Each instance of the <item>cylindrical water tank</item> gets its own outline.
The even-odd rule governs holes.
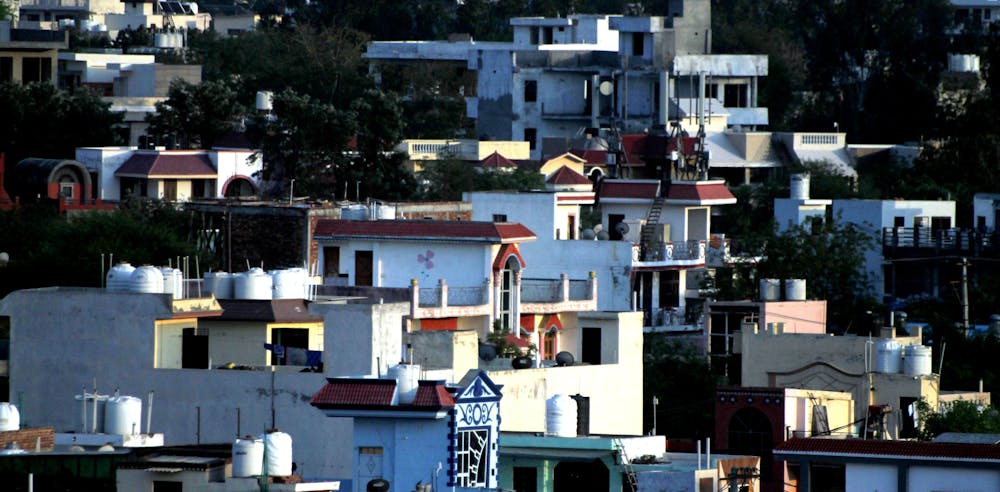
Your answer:
[[[369,220],[369,211],[367,205],[356,204],[354,205],[349,205],[341,207],[341,219],[346,220]]]
[[[158,33],[154,35],[154,46],[157,48],[165,48],[170,47],[169,44],[170,40],[167,37],[167,33]]]
[[[172,295],[174,299],[183,299],[183,275],[180,270],[169,267],[161,267],[160,271],[163,278],[163,293],[167,293]]]
[[[18,409],[13,404],[6,402],[0,402],[0,431],[16,431],[20,429],[20,417]]]
[[[577,433],[577,402],[568,396],[563,394],[557,394],[546,401],[546,435],[564,437],[576,437]]]
[[[909,376],[918,376],[929,375],[932,373],[931,348],[923,345],[911,345],[906,347],[904,351],[905,355],[903,362],[903,369],[905,374]]]
[[[266,459],[265,470],[268,476],[290,476],[292,473],[292,461],[293,457],[292,448],[292,439],[288,434],[278,431],[269,432],[262,436],[266,450]]]
[[[108,398],[105,408],[105,418],[104,426],[106,434],[127,435],[135,435],[141,433],[142,400],[136,397],[122,395],[124,396],[115,396]]]
[[[207,293],[213,294],[218,299],[232,299],[234,295],[234,277],[226,272],[206,272],[203,278],[203,287]]]
[[[395,206],[380,204],[376,204],[373,211],[374,219],[377,220],[394,220],[396,217],[396,208]]]
[[[163,276],[159,269],[152,266],[147,265],[137,268],[131,275],[130,292],[151,293],[164,293],[163,289],[164,285]]]
[[[271,272],[273,291],[273,299],[304,299],[306,277],[304,269],[287,269],[285,270],[278,270]]]
[[[234,298],[239,299],[270,300],[272,295],[272,277],[259,268],[252,268],[251,270],[236,275],[234,282]]]
[[[131,282],[131,276],[135,269],[133,266],[126,262],[122,262],[110,269],[106,278],[106,287],[108,291],[122,292],[126,292],[130,290]]]
[[[411,364],[401,364],[390,367],[389,372],[389,376],[397,381],[397,391],[399,404],[411,404],[414,400],[418,390],[419,384],[420,366]]]
[[[806,279],[785,279],[785,299],[788,301],[802,301],[806,300]]]
[[[760,294],[760,299],[763,301],[775,301],[780,300],[781,283],[779,279],[771,279],[765,278],[760,280],[759,286]]]
[[[248,436],[242,439],[237,439],[233,445],[232,450],[232,476],[237,478],[244,477],[251,477],[260,476],[263,469],[264,441],[260,439],[256,439],[251,436]]]
[[[977,55],[970,55],[971,59],[971,66],[972,64],[971,70],[978,73],[980,70],[980,57]]]
[[[790,198],[795,199],[809,199],[810,179],[810,175],[806,173],[801,173],[799,174],[792,174],[790,177]]]
[[[963,60],[964,55],[958,54],[948,54],[948,70],[954,72],[960,72]]]
[[[896,374],[901,372],[903,350],[901,344],[897,341],[890,339],[883,339],[876,344],[875,365],[874,372],[890,374]]]
[[[80,30],[83,31],[91,31],[93,28],[95,24],[92,20],[86,19],[85,19],[80,22]]]
[[[260,111],[271,111],[273,108],[273,93],[269,91],[258,91],[256,95],[256,109]]]

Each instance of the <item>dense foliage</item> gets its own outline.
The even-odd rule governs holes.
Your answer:
[[[668,335],[659,332],[644,335],[643,385],[644,417],[645,429],[651,430],[653,425],[653,396],[659,400],[656,409],[656,433],[674,438],[700,439],[714,435],[714,399],[718,381],[711,371],[706,357],[695,352],[691,346],[672,341]]]
[[[994,406],[979,406],[974,402],[963,400],[959,400],[949,404],[940,412],[933,411],[925,401],[921,400],[918,405],[919,419],[922,425],[919,438],[923,440],[932,440],[937,436],[945,432],[973,433],[1000,434],[1000,411]]]

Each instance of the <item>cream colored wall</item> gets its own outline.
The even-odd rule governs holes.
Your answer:
[[[155,322],[154,351],[154,368],[181,368],[182,356],[182,343],[183,329],[197,327],[197,321],[193,319],[185,319],[181,320],[160,320]]]
[[[854,400],[851,393],[830,391],[794,389],[788,387],[785,391],[785,421],[786,429],[793,432],[799,431],[811,436],[813,421],[813,407],[817,405],[826,406],[829,426],[832,432],[847,432],[853,429],[849,426],[855,419],[855,411]]]
[[[562,154],[564,155],[557,156],[543,163],[539,170],[544,175],[548,175],[564,166],[566,166],[575,171],[581,174],[584,174],[584,162],[579,158],[570,154]]]
[[[827,304],[825,300],[808,301],[770,302],[765,303],[764,309],[759,330],[766,329],[767,323],[784,323],[784,333],[804,333],[825,334],[826,328],[826,310]]]
[[[0,56],[12,58],[12,80],[15,82],[23,82],[22,78],[23,72],[23,60],[26,58],[49,58],[51,69],[50,71],[51,75],[49,82],[53,85],[57,85],[58,78],[58,58],[56,49],[47,51],[31,52],[3,51]]]
[[[495,383],[504,385],[501,406],[501,430],[515,432],[545,432],[546,400],[557,394],[590,396],[590,433],[598,434],[642,435],[642,390],[643,386],[642,359],[642,314],[634,312],[580,312],[574,326],[583,327],[598,327],[602,329],[602,361],[614,360],[619,362],[553,368],[492,371],[488,374]],[[564,332],[560,337],[560,349],[580,354],[580,331],[565,325],[571,322],[571,317],[563,314]]]
[[[227,322],[214,322],[210,324],[209,333],[209,356],[214,366],[225,364],[231,362],[238,365],[262,366],[269,364],[269,352],[265,350],[263,344],[267,334],[267,325],[261,322],[229,321]]]

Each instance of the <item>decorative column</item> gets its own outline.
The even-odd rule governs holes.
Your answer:
[[[441,278],[439,281],[440,297],[439,301],[438,306],[442,308],[448,308],[448,287],[445,279]]]
[[[410,311],[410,315],[411,319],[416,319],[416,313],[419,306],[419,286],[417,278],[411,278],[410,287],[411,302]]]
[[[513,285],[511,289],[511,332],[519,336],[519,329],[521,294],[521,270],[516,270],[512,272],[513,274]]]

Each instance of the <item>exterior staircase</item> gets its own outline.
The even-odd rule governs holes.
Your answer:
[[[658,258],[660,249],[656,243],[662,242],[662,238],[656,238],[655,235],[664,203],[664,197],[658,196],[653,202],[650,207],[646,222],[642,227],[640,234],[640,240],[643,252],[642,261],[649,261],[662,260],[662,258]]]

